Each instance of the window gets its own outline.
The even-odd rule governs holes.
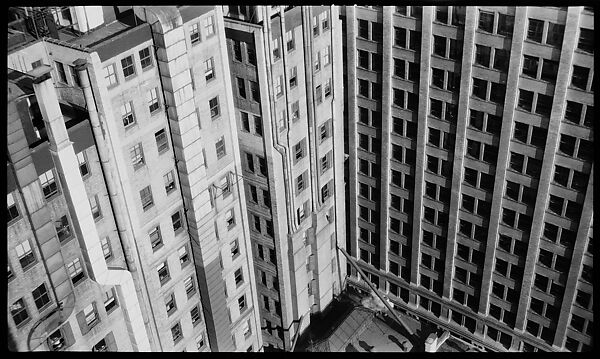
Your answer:
[[[256,156],[258,157],[259,166],[259,170],[260,174],[266,177],[268,174],[267,166],[267,162],[265,158],[260,156]]]
[[[240,313],[242,313],[247,307],[246,303],[246,299],[245,294],[238,298],[238,305]]]
[[[121,63],[123,71],[124,76],[126,79],[131,76],[135,74],[135,66],[133,60],[133,55],[131,55],[121,60]]]
[[[162,246],[163,242],[162,241],[162,237],[160,229],[160,226],[156,226],[156,227],[152,229],[149,233],[149,237],[151,242],[152,249],[155,250]]]
[[[541,94],[538,94],[537,98],[537,102],[536,106],[535,113],[546,117],[549,117],[551,112],[552,104],[553,97]]]
[[[173,229],[176,234],[181,228],[183,228],[183,224],[180,210],[171,215]]]
[[[541,78],[542,80],[547,81],[554,83],[556,82],[557,75],[558,69],[558,63],[559,62],[546,59],[543,59],[543,63],[542,67]]]
[[[514,16],[512,16],[500,13],[499,15],[498,22],[497,34],[510,37],[511,36],[512,36],[514,24]]]
[[[181,329],[181,326],[179,322],[178,322],[172,327],[171,328],[171,332],[174,344],[178,343],[183,337]],[[210,18],[212,19],[212,15]]]
[[[167,262],[164,262],[159,265],[158,265],[156,269],[158,274],[159,280],[161,284],[162,285],[167,282],[170,278],[169,270]]]
[[[188,298],[195,293],[196,289],[193,276],[189,276],[191,277],[186,278],[184,282],[184,285],[186,293],[188,297]]]
[[[580,28],[579,38],[577,48],[586,52],[590,53],[594,53],[594,31],[590,29]]]
[[[519,89],[519,94],[518,107],[526,111],[530,112],[532,111],[533,101],[533,97],[534,93],[530,91]]]
[[[324,49],[323,58],[324,66],[326,66],[330,64],[331,62],[331,48],[332,47],[328,46]]]
[[[486,99],[487,87],[487,81],[480,79],[476,78],[473,78],[473,96],[477,97],[484,100]]]
[[[324,94],[325,98],[329,97],[331,94],[331,79],[328,79],[324,86]]]
[[[198,350],[199,350],[204,347],[205,342],[204,339],[204,333],[201,333],[196,339],[196,346]]]
[[[23,298],[20,298],[11,305],[10,306],[11,315],[17,327],[26,322],[29,318],[29,316]]]
[[[247,55],[248,63],[255,66],[257,61],[256,59],[256,55],[255,51],[251,46],[250,44],[246,44]]]
[[[224,136],[220,136],[222,137],[215,143],[217,158],[220,159],[226,155],[226,150],[225,145]]]
[[[148,67],[152,65],[152,60],[150,52],[150,46],[139,51],[139,55],[142,69],[146,69]]]
[[[144,211],[153,206],[153,199],[152,195],[151,188],[150,186],[147,186],[140,191],[140,198],[142,206],[142,207]]]
[[[133,165],[136,170],[143,166],[145,162],[144,157],[142,144],[140,143],[137,144],[130,148],[130,157]]]
[[[560,24],[549,22],[548,25],[548,32],[546,42],[549,46],[550,45],[557,47],[561,47],[563,38],[564,30],[565,26]]]
[[[509,50],[495,49],[494,54],[493,68],[500,71],[506,72],[508,68],[509,58]]]
[[[190,311],[191,323],[192,321],[193,326],[195,326],[201,322],[201,318],[200,311],[198,305],[195,305]]]
[[[588,79],[589,73],[589,69],[584,67],[574,65],[573,68],[572,76],[571,81],[571,85],[579,89],[586,90],[587,86]]]
[[[536,42],[541,43],[542,41],[542,35],[544,26],[544,22],[539,20],[529,19],[529,23],[527,35],[527,39]]]
[[[112,256],[112,251],[110,243],[109,237],[106,237],[101,240],[101,246],[103,253],[105,259],[107,260],[111,258]]]
[[[487,46],[480,45],[476,45],[475,58],[475,63],[479,65],[481,65],[485,67],[489,67],[491,55],[491,48]]]
[[[186,266],[190,261],[189,252],[188,254],[187,246],[184,246],[178,249],[178,251],[179,261],[182,268]]]
[[[234,277],[236,285],[236,287],[238,287],[244,283],[244,280],[243,271],[241,267],[234,272]]]
[[[369,39],[369,22],[366,20],[358,19],[358,36],[364,39]]]
[[[155,138],[159,154],[164,153],[169,148],[168,141],[168,140],[165,129],[162,129],[155,133]]]
[[[238,77],[236,79],[237,81],[238,93],[240,97],[245,99],[246,97],[245,79]]]
[[[215,32],[213,15],[212,17],[212,15],[204,19],[204,25],[207,36],[208,37],[212,36]]]
[[[81,280],[85,278],[85,275],[82,268],[79,258],[77,258],[71,262],[67,265],[69,274],[72,281],[73,285],[76,285],[81,282]]]
[[[234,60],[241,62],[242,60],[242,55],[241,42],[236,40],[232,40],[232,44],[234,55]]]
[[[177,309],[174,293],[172,293],[166,298],[165,299],[165,308],[168,315],[169,316],[173,314]]]
[[[294,146],[295,162],[296,162],[301,159],[305,156],[304,152],[305,144],[305,139],[303,139],[296,144]]]
[[[235,225],[235,214],[233,209],[229,209],[227,212],[225,217],[228,228],[230,228]]]
[[[67,83],[68,83],[65,69],[64,64],[63,64],[59,62],[55,61],[56,68],[58,73],[59,81],[66,84]]]
[[[238,239],[235,239],[234,241],[230,243],[230,248],[231,252],[232,260],[236,258],[240,253],[239,244]]]
[[[117,84],[118,80],[115,71],[115,64],[111,64],[105,67],[104,68],[104,76],[106,80],[108,83],[108,87],[110,87]]]
[[[479,18],[478,29],[489,33],[493,33],[494,15],[495,14],[491,13],[480,11],[479,16],[480,14]]]
[[[43,282],[42,284],[32,291],[32,295],[37,308],[40,312],[49,302],[50,304],[50,299],[45,285]]]
[[[295,67],[291,68],[289,78],[289,84],[290,88],[292,88],[296,87],[298,82],[297,79],[297,67],[293,66]]]
[[[79,167],[80,172],[82,177],[83,178],[89,174],[90,173],[88,164],[87,163],[87,159],[84,151],[82,151],[76,154],[76,156],[78,161]]]
[[[254,81],[249,81],[249,85],[253,101],[260,102],[260,95],[258,83]]]
[[[299,101],[295,101],[291,106],[292,118],[293,121],[297,121],[300,117],[300,114]],[[282,112],[282,121],[285,116],[284,112]],[[285,127],[285,125],[282,126]]]
[[[215,97],[209,100],[209,105],[211,117],[213,119],[219,116],[220,114],[220,110],[218,97]]]
[[[125,102],[121,107],[121,116],[124,128],[125,127],[126,128],[135,123],[135,119],[133,111],[131,102]]]
[[[103,295],[105,309],[107,313],[110,313],[112,309],[117,307],[119,305],[118,304],[115,297],[115,293],[113,288],[112,288],[108,291],[106,291]]]
[[[254,118],[255,132],[256,135],[261,136],[263,135],[263,129],[262,120],[260,116],[256,116],[255,114]]]
[[[201,38],[199,28],[199,24],[197,23],[190,25],[190,40],[192,44],[193,46],[201,41]]]
[[[53,170],[51,169],[39,176],[39,179],[42,186],[42,190],[45,198],[48,199],[54,195],[58,193],[58,189],[57,184],[54,177]]]
[[[100,206],[98,202],[98,197],[99,196],[95,195],[92,197],[88,198],[90,205],[91,210],[94,220],[99,220],[102,216],[101,210]]]
[[[290,30],[286,32],[286,43],[287,51],[293,51],[295,48],[295,42],[293,30]]]
[[[272,46],[273,50],[272,50],[274,61],[277,61],[281,57],[279,45],[279,39],[272,39]]]
[[[163,180],[165,188],[166,193],[168,194],[172,192],[176,187],[175,184],[174,173],[173,171],[169,171],[168,173],[163,176]]]

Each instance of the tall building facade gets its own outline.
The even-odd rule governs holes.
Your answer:
[[[57,25],[64,16],[81,25],[85,17],[89,27],[58,28],[57,36],[16,46],[7,60],[16,78],[40,78],[39,90],[24,103],[16,83],[14,109],[9,135],[9,168],[16,169],[9,192],[9,313],[13,319],[8,324],[18,350],[49,349],[53,339],[64,342],[57,349],[90,350],[100,340],[109,350],[196,351],[256,351],[262,348],[256,292],[243,186],[236,179],[241,170],[234,114],[221,7],[88,7],[78,19],[75,7],[53,12]],[[26,105],[36,98],[42,115],[32,116]],[[74,131],[76,120],[86,129],[86,138]],[[31,233],[25,243],[21,233]]]
[[[343,107],[341,27],[337,7],[327,6],[225,6],[224,10],[226,35],[235,108],[235,119],[243,168],[239,183],[244,185],[259,298],[262,332],[266,349],[292,350],[298,336],[310,323],[311,314],[323,311],[343,288],[345,277],[345,257],[338,255],[338,246],[345,249],[343,154]]]
[[[586,351],[592,348],[592,302],[593,98],[594,59],[593,50],[594,13],[592,8],[573,7],[347,6],[343,8],[347,118],[348,190],[348,250],[370,278],[398,309],[408,311],[475,344],[497,351]],[[348,266],[349,284],[367,289],[354,268]]]

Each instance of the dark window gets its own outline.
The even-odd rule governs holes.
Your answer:
[[[509,50],[495,49],[493,68],[500,71],[505,72],[506,72],[508,68],[509,58]]]
[[[121,63],[123,71],[124,77],[127,78],[135,74],[135,66],[133,62],[133,55],[131,55],[121,60]]]
[[[359,19],[358,22],[358,36],[364,39],[369,39],[369,22],[366,20]]]
[[[487,81],[481,79],[475,78],[473,78],[473,96],[477,97],[484,100],[486,99],[487,85]]]
[[[536,42],[541,43],[542,41],[542,37],[544,25],[543,21],[533,19],[529,19],[529,24],[528,28],[527,39]]]
[[[395,33],[394,39],[395,41],[395,45],[400,47],[402,48],[406,48],[406,29],[397,27],[394,27]]]
[[[491,48],[487,46],[479,45],[477,43],[476,48],[475,63],[481,65],[485,67],[489,67],[490,61]]]
[[[578,43],[577,48],[581,50],[585,51],[589,53],[593,53],[594,51],[594,31],[590,29],[580,28],[579,40]]]
[[[519,96],[518,107],[527,111],[530,112],[532,111],[533,99],[533,92],[525,90],[519,89]]]
[[[589,73],[589,69],[584,67],[574,65],[573,70],[571,82],[572,86],[584,90],[587,88],[587,85]]]
[[[565,120],[577,124],[579,124],[583,107],[583,105],[579,103],[571,101],[567,101],[565,113]],[[588,110],[589,112],[589,108],[588,106]]]
[[[535,78],[537,77],[537,73],[539,62],[539,58],[533,56],[525,55],[524,54],[522,74]]]
[[[543,59],[543,62],[541,75],[541,79],[547,81],[554,83],[556,82],[557,75],[558,69],[558,63],[559,62],[546,59]]]
[[[548,32],[547,36],[546,43],[553,46],[560,47],[562,44],[563,37],[565,26],[560,24],[549,22],[548,27]]]
[[[567,155],[569,156],[573,156],[575,149],[575,144],[576,138],[568,135],[562,134],[561,133],[560,140],[559,149],[562,153]]]
[[[497,33],[500,35],[508,36],[512,36],[514,24],[514,16],[507,15],[503,14],[499,14]]]
[[[491,33],[493,32],[494,14],[481,11],[480,10],[478,28],[479,29],[486,32]]]
[[[440,36],[434,35],[434,54],[435,54],[442,57],[446,57],[446,38]]]

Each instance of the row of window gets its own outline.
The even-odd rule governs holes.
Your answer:
[[[572,101],[567,100],[565,110],[564,120],[570,123],[578,125],[582,125],[589,128],[593,128],[594,116],[594,106],[590,105],[585,105],[585,112],[584,109],[584,105],[580,103]]]
[[[503,72],[507,72],[510,58],[509,57],[509,51],[504,49],[496,48],[479,44],[475,44],[475,64],[482,66],[486,68],[492,68]]]
[[[135,53],[130,55],[120,60],[123,77],[126,80],[133,78],[137,73],[135,61]],[[112,63],[104,67],[104,77],[107,82],[108,89],[116,86],[119,82],[119,77],[116,72],[116,64]],[[150,46],[139,51],[138,54],[139,61],[142,71],[150,68],[153,64],[151,49]],[[58,66],[59,78],[62,80],[61,68]]]
[[[148,233],[153,251],[157,251],[159,249],[163,246],[163,237],[160,225],[155,226]],[[171,215],[171,220],[174,234],[176,235],[182,230],[183,226],[181,211],[178,211]],[[180,256],[180,260],[182,267],[188,264],[190,260],[186,249],[183,247],[179,251]]]
[[[264,234],[274,239],[274,229],[272,220],[263,218],[260,216],[249,212],[248,217],[252,224],[250,228],[251,231],[259,233],[263,233],[263,228],[265,229]],[[263,219],[265,224],[264,227],[262,225]]]
[[[325,32],[329,30],[330,26],[329,19],[329,12],[324,10],[321,14],[313,16],[312,24],[313,34],[314,37],[318,37],[321,33],[325,35]]]
[[[200,22],[195,23],[190,25],[188,29],[190,36],[190,41],[192,45],[196,45],[202,41],[202,34],[205,40],[210,38],[215,35],[215,30],[216,32],[213,15],[206,17],[203,22],[203,27],[204,29],[201,33],[200,26]]]
[[[464,27],[465,23],[466,7],[464,6],[436,6],[435,17],[434,21],[448,25],[451,25],[460,27]],[[449,24],[449,19],[451,21]]]
[[[508,37],[512,36],[514,25],[514,16],[509,15],[501,13],[497,13],[480,10],[479,13],[478,27],[476,28],[480,31],[488,33],[495,34]]]

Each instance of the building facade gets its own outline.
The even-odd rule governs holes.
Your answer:
[[[266,349],[292,350],[298,336],[310,323],[311,314],[324,310],[343,287],[345,278],[345,257],[338,255],[338,246],[345,248],[343,157],[341,149],[343,143],[341,29],[337,7],[315,6],[298,7],[268,6],[224,6],[226,35],[239,145],[243,166],[239,182],[244,185],[259,297],[262,332]]]
[[[34,288],[20,288],[37,264],[44,263],[49,276],[64,287],[48,300],[84,310],[83,324],[90,315],[87,306],[94,298],[100,303],[104,292],[91,290],[68,291],[64,266],[48,259],[57,252],[67,257],[69,272],[80,282],[82,276],[92,279],[88,286],[116,284],[129,290],[126,294],[117,289],[121,306],[138,303],[138,316],[127,306],[126,329],[136,340],[138,335],[145,337],[127,344],[122,331],[105,339],[111,350],[196,351],[254,351],[262,349],[253,268],[243,190],[236,177],[241,170],[235,125],[230,119],[234,113],[231,91],[222,15],[219,7],[96,7],[84,10],[92,31],[59,28],[57,39],[49,38],[19,48],[9,55],[9,67],[24,73],[52,66],[51,75],[45,74],[44,88],[52,93],[58,87],[60,102],[84,110],[94,151],[54,156],[53,147],[76,143],[60,126],[61,112],[57,104],[41,106],[44,120],[56,125],[62,137],[50,136],[51,162],[48,153],[44,166],[55,166],[57,170],[48,174],[45,167],[38,170],[43,177],[33,183],[54,187],[46,201],[39,199],[35,209],[53,199],[56,193],[69,193],[68,210],[63,206],[45,217],[45,221],[57,223],[56,232],[43,234],[58,243],[49,249],[44,246],[46,239],[28,245],[20,243],[21,236],[14,236],[15,253],[9,252],[9,276],[15,300]],[[28,296],[18,299],[9,311],[14,319],[10,331],[16,339],[18,350],[27,350],[23,343],[35,316],[30,308],[40,295],[38,287],[32,301]],[[22,225],[23,202],[14,188],[9,193],[9,212],[16,212],[10,223]],[[83,195],[79,170],[73,170],[87,162],[98,177],[91,176],[88,195]],[[70,251],[55,239],[68,231],[69,224],[73,226],[79,247]],[[78,340],[80,332],[65,330],[73,349],[84,350],[91,342]],[[97,233],[90,233],[88,212],[97,220]],[[98,303],[93,307],[100,323],[107,323]],[[15,268],[25,254],[27,273]],[[36,217],[29,231],[47,224]],[[94,332],[94,340],[107,329],[100,324]],[[73,9],[64,9],[57,14],[70,10],[71,22],[78,22]],[[80,261],[73,263],[77,248],[83,253]],[[114,259],[106,257],[108,248],[114,248]],[[80,323],[82,337],[90,328]],[[44,112],[46,106],[52,106],[53,113]],[[92,196],[89,202],[78,201]]]
[[[593,103],[593,8],[565,7],[347,6],[343,8],[346,87],[349,186],[348,191],[349,251],[369,278],[401,310],[407,310],[478,345],[495,351],[586,351],[592,349],[592,295]],[[351,284],[367,289],[355,269],[348,266]]]

